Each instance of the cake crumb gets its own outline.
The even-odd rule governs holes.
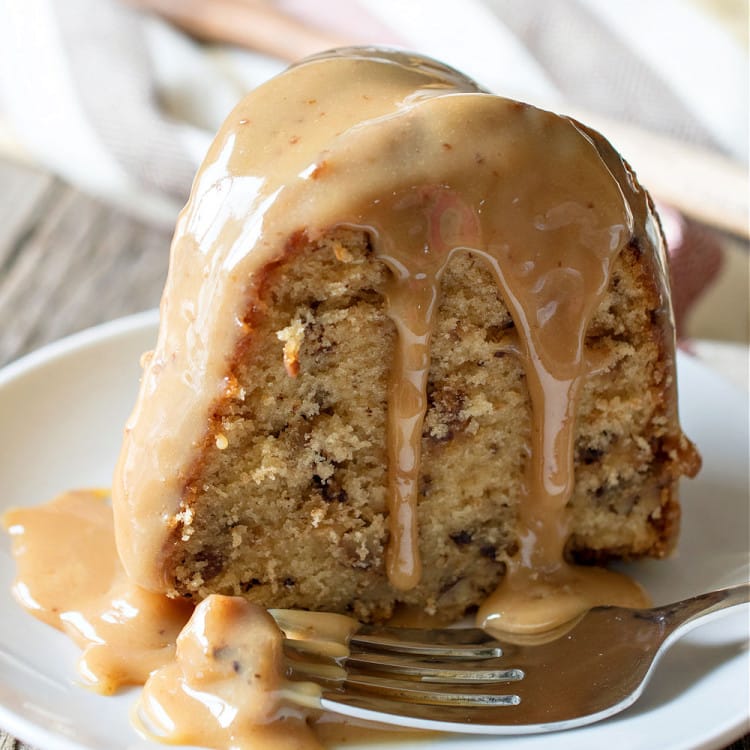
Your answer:
[[[284,343],[283,352],[283,361],[286,372],[291,377],[296,378],[300,371],[299,354],[304,338],[305,327],[301,320],[297,317],[290,325],[276,333],[277,338]]]
[[[349,249],[344,246],[340,241],[332,243],[332,248],[336,258],[342,262],[350,262],[353,260],[353,256]]]
[[[312,510],[310,514],[311,518],[311,523],[313,528],[317,528],[324,519],[325,517],[325,509],[317,508]]]

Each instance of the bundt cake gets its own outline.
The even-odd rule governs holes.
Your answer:
[[[140,395],[126,430],[113,490],[118,549],[130,577],[147,588],[198,601],[212,593],[235,594],[266,606],[336,611],[372,621],[388,618],[399,603],[453,619],[484,602],[505,577],[518,587],[564,584],[572,563],[667,554],[675,542],[679,520],[677,478],[696,471],[700,460],[677,422],[673,332],[662,234],[651,201],[625,162],[601,136],[573,120],[486,93],[460,74],[431,60],[382,50],[347,49],[307,59],[254,91],[231,113],[211,147],[176,228],[155,351],[146,357]]]

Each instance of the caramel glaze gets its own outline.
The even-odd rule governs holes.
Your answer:
[[[190,620],[177,639],[175,660],[155,671],[149,678],[132,715],[135,727],[144,735],[169,744],[199,745],[220,750],[235,748],[266,747],[281,750],[296,748],[303,750],[322,748],[306,721],[306,710],[298,704],[306,702],[314,707],[321,689],[311,683],[291,683],[285,679],[281,632],[271,616],[256,605],[235,597],[211,596],[199,604]]]
[[[38,619],[63,631],[83,649],[78,667],[80,675],[88,686],[100,693],[110,694],[123,685],[142,684],[152,671],[173,660],[176,638],[190,616],[192,606],[143,589],[128,579],[115,552],[114,533],[108,493],[97,491],[70,491],[43,506],[8,511],[2,519],[11,536],[18,572],[13,592],[20,604]]]
[[[573,435],[579,391],[589,369],[583,348],[587,326],[607,288],[612,261],[633,236],[648,238],[658,256],[659,286],[665,290],[663,241],[647,196],[609,144],[574,121],[482,92],[473,82],[432,61],[379,50],[352,49],[307,59],[251,94],[233,111],[212,145],[176,229],[156,351],[144,371],[140,398],[128,424],[114,485],[117,543],[127,572],[143,586],[164,592],[171,588],[162,560],[169,537],[190,509],[181,507],[183,487],[205,440],[212,407],[228,388],[226,366],[239,343],[248,336],[246,311],[259,305],[255,289],[266,265],[282,259],[288,238],[303,231],[311,240],[338,226],[367,230],[376,256],[393,271],[386,303],[399,335],[389,394],[388,456],[389,538],[386,561],[387,575],[395,590],[408,590],[420,582],[416,502],[431,338],[440,296],[440,277],[455,253],[471,253],[486,262],[513,317],[531,399],[533,436],[519,521],[520,552],[500,588],[480,610],[479,624],[516,633],[546,629],[594,603],[645,604],[643,593],[623,576],[569,567],[562,556],[568,535],[567,505],[573,485]],[[688,453],[687,442],[678,433],[674,442]],[[671,315],[665,294],[661,317]]]
[[[125,685],[145,685],[130,715],[134,726],[144,736],[164,743],[197,745],[225,750],[254,747],[278,750],[321,750],[334,744],[424,738],[430,734],[354,720],[319,710],[320,687],[310,682],[293,682],[286,678],[287,661],[282,651],[283,632],[266,610],[237,597],[210,596],[196,608],[140,588],[127,580],[116,552],[111,509],[105,491],[70,491],[42,506],[8,511],[1,520],[12,536],[12,550],[18,569],[13,591],[22,606],[40,620],[67,633],[83,650],[78,669],[88,686],[106,695]],[[329,670],[337,668],[334,660],[349,654],[346,644],[359,623],[338,614],[289,612],[276,614],[281,627],[297,641],[307,641],[315,652],[330,657]]]

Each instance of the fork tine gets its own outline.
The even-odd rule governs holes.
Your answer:
[[[290,700],[295,701],[300,680],[311,687],[305,695],[306,705],[377,721],[426,729],[479,734],[526,734],[572,728],[607,718],[630,706],[639,697],[658,657],[681,635],[707,617],[750,600],[750,585],[744,584],[647,611],[609,607],[594,608],[550,643],[500,643],[483,631],[446,629],[429,631],[361,626],[347,617],[280,611],[274,614],[285,632],[286,675],[289,679]]]
[[[316,661],[306,658],[301,658],[298,652],[286,650],[285,655],[285,663],[287,675],[292,677],[296,681],[312,681],[334,687],[343,684],[347,677],[347,671],[336,662],[320,660]]]
[[[370,650],[363,650],[355,646],[351,651],[343,645],[324,640],[299,640],[286,638],[284,643],[287,656],[296,670],[314,676],[319,672],[321,677],[330,675],[332,680],[344,673],[341,667],[345,664],[347,669],[354,665],[377,672],[402,675],[412,679],[428,682],[476,683],[521,680],[524,675],[522,670],[498,665],[495,658],[492,664],[486,659],[468,660],[462,652],[459,659],[452,659],[440,651],[440,659],[418,653],[404,653],[386,650],[382,652]]]
[[[503,653],[500,644],[485,631],[475,628],[422,630],[410,628],[378,627],[362,625],[346,616],[302,611],[273,609],[269,611],[289,641],[301,650],[323,653],[333,658],[341,658],[348,653],[346,642],[352,650],[367,651],[382,651],[449,659],[479,660],[500,657]]]
[[[476,628],[436,630],[422,630],[402,628],[372,628],[365,626],[351,636],[350,645],[359,647],[363,650],[389,651],[438,657],[448,659],[465,659],[474,660],[500,657],[503,653],[499,643],[485,632]]]
[[[330,643],[323,641],[298,641],[285,639],[285,650],[296,671],[305,673],[313,677],[317,674],[335,679],[345,674],[339,665],[346,664],[347,669],[354,665],[377,672],[400,675],[425,682],[464,683],[475,684],[484,682],[515,681],[523,679],[524,673],[521,669],[487,665],[487,660],[439,660],[392,652],[380,653],[376,652],[354,651],[347,655],[330,648]],[[458,662],[462,668],[455,667]]]
[[[456,690],[455,685],[429,684],[368,673],[361,673],[355,669],[350,669],[344,686],[347,692],[351,692],[355,689],[368,693],[385,694],[389,699],[411,703],[459,706],[512,706],[520,704],[520,696],[510,692],[491,692],[484,689],[472,690],[467,687],[461,691]]]
[[[523,679],[524,673],[520,669],[495,666],[489,667],[486,661],[460,661],[461,668],[456,668],[456,661],[443,661],[415,658],[411,656],[392,653],[377,653],[356,651],[346,660],[346,664],[383,672],[407,675],[425,682],[479,683],[483,682],[516,681]]]
[[[345,643],[337,641],[328,640],[323,638],[317,639],[310,638],[303,640],[287,636],[285,638],[285,644],[288,649],[292,649],[301,654],[306,654],[317,659],[326,659],[338,662],[346,658],[350,655],[350,649]]]

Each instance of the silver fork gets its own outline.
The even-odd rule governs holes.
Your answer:
[[[286,610],[271,610],[284,635],[289,680],[315,682],[321,689],[303,694],[319,708],[390,724],[445,731],[482,734],[527,734],[572,728],[604,719],[629,707],[640,697],[658,659],[679,638],[717,613],[750,601],[750,584],[742,584],[651,609],[600,607],[590,610],[575,626],[551,642],[540,645],[520,645],[499,641],[481,629],[422,630],[361,625],[344,616]]]

